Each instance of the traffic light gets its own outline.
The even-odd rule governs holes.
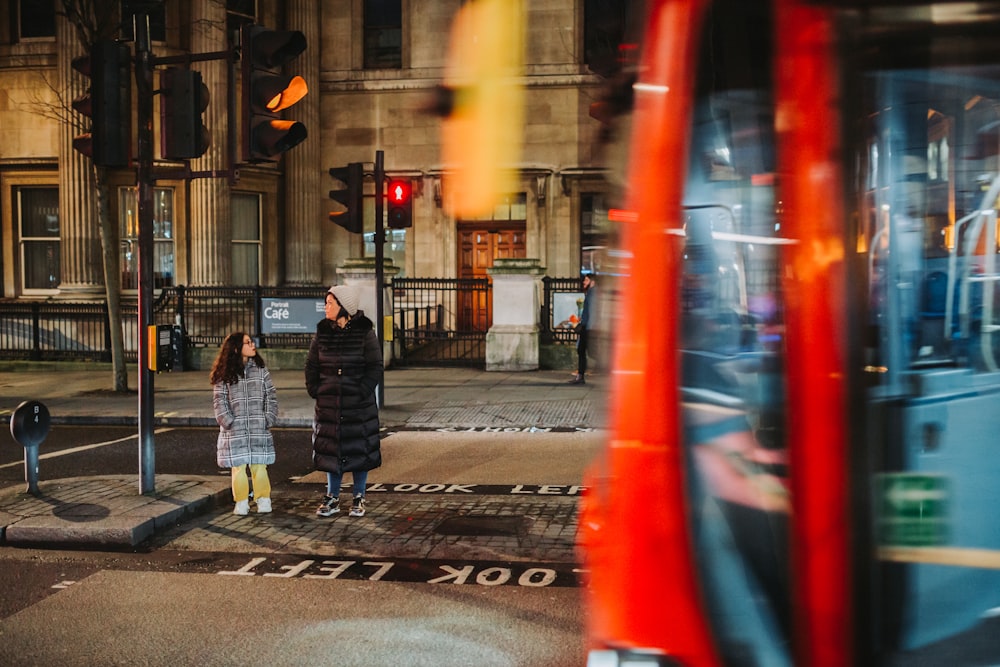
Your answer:
[[[106,167],[125,167],[129,165],[131,154],[131,54],[127,44],[106,40],[93,43],[89,55],[75,58],[72,62],[73,68],[91,80],[87,93],[73,101],[72,105],[75,110],[91,119],[91,131],[73,138],[73,148],[93,159],[96,165]]]
[[[330,176],[346,185],[344,189],[329,191],[329,198],[345,206],[347,210],[330,212],[329,217],[331,221],[343,227],[351,233],[362,233],[364,224],[363,215],[363,181],[364,175],[362,163],[351,163],[344,167],[338,167],[329,169]]]
[[[301,31],[274,31],[251,24],[242,27],[241,67],[242,75],[242,142],[244,159],[249,162],[275,161],[279,155],[300,143],[307,137],[306,127],[300,122],[280,119],[280,112],[292,106],[307,94],[308,86],[301,76],[284,76],[281,69],[306,49],[306,39]]]
[[[203,80],[201,73],[193,70],[172,68],[162,71],[160,81],[160,136],[162,157],[169,159],[187,159],[200,157],[207,151],[210,141],[209,131],[202,121],[201,114],[207,109],[210,99],[209,91]]]
[[[409,180],[389,180],[387,196],[388,210],[388,227],[395,229],[407,228],[412,226],[412,186]]]
[[[632,110],[634,103],[634,86],[637,77],[631,72],[625,72],[617,75],[607,81],[597,99],[589,105],[589,116],[602,124],[597,139],[602,143],[606,143],[612,139],[614,126],[617,118]]]

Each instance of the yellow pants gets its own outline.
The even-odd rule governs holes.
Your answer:
[[[269,498],[271,489],[266,464],[250,464],[250,470],[256,499]],[[232,489],[234,502],[247,501],[249,496],[249,485],[245,465],[231,467]]]

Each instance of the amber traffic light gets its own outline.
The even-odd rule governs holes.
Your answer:
[[[364,172],[362,163],[351,163],[342,167],[329,168],[329,173],[336,180],[344,184],[343,188],[330,190],[329,195],[331,199],[345,207],[345,210],[330,212],[329,219],[340,226],[353,233],[362,233],[364,224],[363,215],[363,184]]]
[[[284,152],[302,142],[307,136],[307,129],[301,122],[283,119],[280,112],[291,107],[307,94],[308,86],[303,77],[297,75],[289,76],[283,74],[283,68],[306,49],[306,39],[301,31],[273,31],[253,24],[242,27],[241,79],[242,91],[241,135],[244,159],[249,162],[274,161]]]

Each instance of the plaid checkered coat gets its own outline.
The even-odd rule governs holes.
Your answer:
[[[276,424],[278,412],[276,391],[268,369],[250,361],[244,368],[244,375],[234,384],[218,383],[213,386],[213,402],[216,419],[220,427],[217,443],[217,460],[220,467],[230,468],[250,464],[272,464],[275,460],[275,452],[272,434],[269,429]]]

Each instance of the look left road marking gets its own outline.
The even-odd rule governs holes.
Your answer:
[[[138,438],[138,434],[134,434],[117,439],[108,441],[91,444],[39,455],[39,460],[44,459],[48,459],[68,455],[132,440]],[[0,464],[0,469],[24,465],[24,461],[16,461],[5,464]],[[154,434],[158,434],[168,432],[175,429],[167,427],[154,430]]]

